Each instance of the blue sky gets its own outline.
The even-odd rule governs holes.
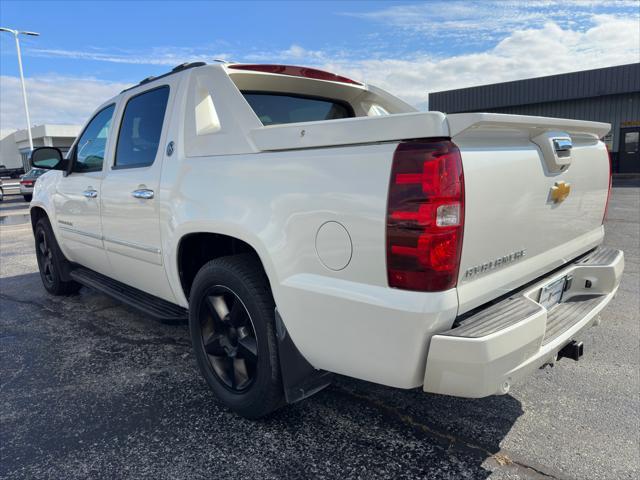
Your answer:
[[[123,87],[147,76],[161,73],[184,61],[222,58],[235,61],[316,65],[374,83],[423,108],[427,108],[427,92],[639,61],[639,3],[635,1],[581,1],[540,0],[524,2],[495,1],[469,2],[446,1],[412,2],[267,2],[56,2],[0,1],[0,23],[5,27],[39,31],[42,37],[22,37],[23,57],[30,95],[33,122],[81,123],[94,107]],[[0,109],[0,129],[22,128],[15,49],[11,35],[0,34],[0,64],[2,105]]]

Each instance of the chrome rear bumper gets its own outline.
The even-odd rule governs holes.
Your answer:
[[[513,382],[542,365],[556,359],[558,351],[584,329],[594,323],[599,312],[606,306],[616,293],[624,267],[624,256],[622,251],[601,247],[578,261],[549,276],[522,292],[497,303],[464,320],[455,328],[432,337],[429,345],[423,389],[428,392],[466,397],[482,397],[494,394],[504,394],[508,392]],[[538,303],[541,289],[564,276],[572,276],[571,286],[565,291],[561,302],[548,310]]]

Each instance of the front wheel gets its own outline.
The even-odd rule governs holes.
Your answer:
[[[232,410],[247,418],[258,418],[266,415],[283,405],[283,389],[279,365],[275,329],[275,306],[266,276],[256,258],[251,255],[237,255],[213,260],[204,265],[196,276],[191,290],[189,306],[189,322],[191,338],[199,369],[217,398]]]
[[[77,292],[82,286],[76,282],[64,280],[62,274],[63,265],[67,261],[58,245],[47,217],[38,220],[35,229],[35,241],[36,255],[41,278],[45,289],[50,293],[54,295],[66,295]]]

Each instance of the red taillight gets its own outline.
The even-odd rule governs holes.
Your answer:
[[[604,214],[603,212],[602,224],[604,225],[607,216],[609,203],[611,194],[612,184],[612,159],[611,154],[607,146],[607,151],[609,163],[609,180],[607,197],[605,205]]]
[[[421,291],[442,291],[456,286],[461,253],[464,218],[464,184],[461,158],[459,150],[450,140],[400,142],[394,154],[389,191],[387,214],[387,266],[388,282],[391,287]]]
[[[227,67],[231,69],[254,71],[277,74],[315,79],[358,85],[363,85],[360,83],[345,77],[321,70],[312,68],[296,66],[280,65],[258,64],[241,64],[239,65],[231,65]]]
[[[31,186],[33,185],[33,181],[22,180],[21,179],[20,184],[26,186]]]

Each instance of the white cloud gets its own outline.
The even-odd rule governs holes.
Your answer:
[[[638,0],[609,0],[605,2],[594,0],[533,0],[525,1],[485,0],[481,2],[475,2],[448,0],[433,0],[418,4],[394,5],[371,11],[354,13],[346,12],[341,14],[361,19],[372,21],[392,28],[403,36],[414,34],[426,39],[444,39],[455,42],[476,43],[480,41],[501,39],[506,34],[522,28],[539,28],[551,20],[564,27],[571,26],[583,26],[589,23],[593,15],[615,11],[619,14],[638,19]]]
[[[306,59],[325,59],[325,54],[321,51],[309,50],[293,43],[290,48],[282,52],[282,56],[291,58]]]
[[[594,16],[592,27],[583,31],[564,28],[550,22],[539,28],[517,30],[502,40],[493,48],[481,53],[466,54],[445,58],[435,58],[424,56],[411,59],[392,59],[327,62],[323,67],[356,79],[361,79],[386,89],[420,108],[427,108],[427,93],[438,91],[597,68],[640,61],[640,30],[636,21],[607,15]]]
[[[27,78],[26,82],[30,113],[32,124],[54,123],[59,124],[83,124],[96,107],[131,84],[116,82],[105,82],[90,78],[68,77],[53,77]],[[19,77],[1,75],[0,80],[0,128],[4,131],[12,129],[21,129],[26,127],[26,123],[20,87]]]
[[[197,50],[189,48],[172,48],[155,48],[148,51],[139,52],[129,51],[121,51],[113,52],[100,49],[76,50],[52,49],[31,48],[25,51],[27,56],[50,58],[63,58],[81,60],[99,61],[113,63],[175,66],[187,62],[194,62],[198,61],[211,62],[215,59],[227,59],[232,56],[228,53],[206,49]]]

